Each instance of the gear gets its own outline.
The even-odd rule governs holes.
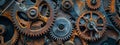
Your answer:
[[[80,37],[82,37],[84,39],[88,40],[92,40],[92,41],[97,39],[101,37],[102,37],[103,33],[104,34],[106,27],[106,20],[104,16],[102,15],[103,14],[97,11],[85,11],[84,13],[79,16],[76,23],[76,27],[78,31]]]
[[[14,42],[16,42],[18,38],[18,34],[16,30],[15,30],[13,25],[11,21],[11,19],[10,21],[7,17],[3,16],[0,16],[0,43],[1,41],[0,45],[12,45],[16,43]]]
[[[41,0],[33,0],[35,1],[31,0],[24,0],[23,3],[19,2],[15,2],[17,3],[13,6],[12,13],[12,18],[15,25],[20,32],[26,35],[31,37],[38,36],[39,36],[46,33],[48,31],[50,30],[48,29],[52,26],[55,16],[55,14],[53,8],[50,6],[52,6],[51,2],[50,4],[49,1],[43,0],[45,1]],[[45,10],[43,8],[49,9],[47,11],[47,15],[46,13],[45,15],[41,12],[46,12],[46,10],[44,11]]]
[[[57,13],[58,16],[55,21],[54,25],[51,30],[50,33],[50,34],[54,39],[59,40],[65,40],[69,38],[72,32],[73,26],[71,22],[73,20],[69,19],[72,17],[68,17],[71,15],[66,14],[61,11],[59,11],[58,15]]]
[[[73,4],[72,0],[63,0],[62,3],[62,8],[64,11],[68,11],[69,10],[73,7]]]
[[[118,14],[116,15],[111,17],[111,20],[115,26],[119,29],[120,29],[120,22],[119,24],[120,20],[120,16]]]
[[[101,0],[86,0],[86,2],[87,6],[91,9],[98,9],[101,5]]]

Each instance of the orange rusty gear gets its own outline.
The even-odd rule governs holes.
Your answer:
[[[72,7],[73,9],[73,5],[74,5],[72,1],[73,0],[63,0],[62,3],[62,9],[65,11],[67,11],[71,9]]]
[[[35,4],[33,6],[29,8],[23,7],[26,5],[22,4],[24,6],[20,7],[19,7],[18,3],[19,4],[17,1],[18,4],[16,4],[13,6],[12,13],[12,17],[13,21],[19,32],[26,35],[31,37],[43,35],[42,34],[48,33],[46,32],[49,31],[49,27],[50,29],[54,21],[55,15],[54,10],[51,6],[53,5],[48,1],[38,0],[36,0]],[[49,14],[48,15],[50,16],[47,16],[40,13],[43,12],[38,9],[40,8],[42,4],[45,4],[49,10],[48,9]],[[23,9],[24,10],[25,10],[27,11],[22,11],[24,12],[20,11]],[[26,10],[27,8],[28,10]],[[17,7],[19,8],[16,8]]]
[[[78,35],[84,39],[87,40],[93,40],[91,41],[98,39],[103,36],[104,33],[106,28],[106,20],[102,13],[101,13],[97,11],[85,11],[85,12],[81,14],[78,18],[76,22],[76,27],[78,31]]]
[[[93,5],[92,2],[93,0],[86,0],[86,2],[87,6],[91,9],[98,9],[101,5],[101,0],[94,0],[95,1]]]

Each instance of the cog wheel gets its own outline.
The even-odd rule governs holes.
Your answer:
[[[92,41],[98,39],[103,36],[103,35],[105,31],[106,27],[105,23],[106,25],[106,20],[102,13],[101,13],[98,11],[85,11],[85,12],[81,14],[78,18],[76,22],[76,27],[78,31],[79,34],[78,35],[82,38],[86,40],[91,40]]]
[[[60,12],[56,15],[58,15],[52,28],[51,29],[50,34],[52,37],[53,38],[56,40],[66,40],[70,37],[72,32],[73,26],[71,22],[73,20],[69,19],[71,18],[70,15],[63,13],[65,12],[59,11]]]
[[[52,25],[55,17],[54,9],[50,6],[52,6],[51,2],[50,4],[49,1],[43,0],[45,1],[41,0],[25,0],[21,2],[15,2],[17,3],[13,6],[12,13],[12,18],[14,23],[17,28],[21,33],[31,37],[39,36],[48,32],[46,31],[49,31],[49,29]],[[47,11],[47,15],[46,13]]]
[[[7,17],[3,16],[0,16],[0,45],[14,45],[18,38],[18,33],[14,28],[13,23],[12,25],[11,19],[10,21]]]
[[[116,15],[111,17],[111,20],[115,26],[119,29],[120,29],[120,22],[119,24],[120,20],[120,16],[118,14]]]
[[[101,5],[101,0],[86,0],[86,2],[87,6],[91,9],[98,9]]]
[[[62,8],[64,11],[68,11],[69,10],[73,7],[73,4],[72,0],[63,0],[62,3]]]

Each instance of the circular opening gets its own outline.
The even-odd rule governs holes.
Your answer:
[[[61,24],[58,26],[60,30],[63,30],[65,26],[62,24]]]
[[[33,17],[36,15],[37,11],[35,9],[31,9],[30,11],[30,15]]]

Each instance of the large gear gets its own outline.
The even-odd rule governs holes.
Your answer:
[[[55,21],[54,25],[51,30],[50,33],[50,34],[54,39],[59,40],[65,40],[69,38],[72,32],[73,26],[71,22],[73,20],[69,19],[72,18],[68,16],[71,16],[60,11],[57,15],[58,15]]]
[[[86,2],[87,6],[91,9],[98,9],[101,5],[101,0],[86,0]]]
[[[17,30],[15,30],[13,25],[11,21],[11,19],[10,21],[7,17],[3,16],[0,16],[0,45],[12,45],[16,43],[14,42],[16,42],[18,38],[18,34]]]
[[[85,11],[84,13],[79,16],[76,23],[76,27],[79,33],[80,37],[82,37],[84,39],[89,40],[93,40],[91,41],[98,39],[103,36],[104,32],[105,32],[106,26],[105,27],[106,23],[106,20],[102,13],[101,13],[98,11]]]
[[[30,0],[25,0],[21,2],[15,2],[17,3],[13,6],[12,13],[12,18],[15,25],[20,32],[26,35],[31,37],[38,36],[39,36],[46,33],[48,30],[49,32],[49,29],[52,25],[54,20],[55,14],[54,15],[54,10],[51,6],[53,5],[48,1],[44,0],[45,1],[41,0],[34,0],[36,1]],[[45,10],[43,8],[49,9],[47,11],[48,13],[44,15],[42,12],[47,12],[45,11],[47,10],[43,11]]]

